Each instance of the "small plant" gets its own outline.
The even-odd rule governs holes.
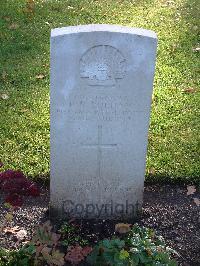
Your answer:
[[[35,183],[27,179],[27,177],[20,171],[11,170],[7,170],[3,172],[0,172],[0,191],[4,193],[5,195],[5,200],[4,206],[7,210],[7,212],[3,219],[0,223],[0,233],[2,232],[9,222],[11,222],[13,218],[13,213],[15,209],[22,206],[24,201],[25,196],[32,196],[36,197],[40,195],[40,191],[38,187],[37,187]]]
[[[157,265],[164,266],[175,266],[177,265],[176,261],[170,259],[171,254],[176,252],[166,246],[162,237],[156,235],[152,229],[147,228],[136,225],[132,226],[127,224],[119,224],[115,227],[117,232],[121,234],[121,236],[110,239],[105,239],[101,241],[93,248],[89,246],[82,246],[77,243],[73,245],[68,245],[67,252],[66,254],[60,252],[59,247],[61,235],[53,232],[52,227],[48,220],[46,223],[37,227],[31,242],[19,250],[17,251],[10,251],[0,248],[0,266],[40,266],[47,265],[51,266],[55,265],[60,266],[64,265],[65,261],[74,265],[78,265],[87,258],[87,261],[90,265],[99,266],[153,266]],[[71,233],[76,231],[73,226],[65,223],[60,229],[60,233]]]
[[[178,264],[175,261],[170,259],[170,254],[176,252],[166,246],[162,237],[157,237],[152,229],[141,227],[134,225],[130,231],[130,232],[125,235],[123,235],[123,239],[117,238],[111,240],[107,239],[99,242],[94,248],[90,255],[88,256],[87,261],[92,265],[107,265],[114,266],[118,265],[125,266],[133,265],[144,266],[164,265],[169,266],[174,266]]]
[[[52,227],[49,221],[48,220],[45,224],[41,225],[37,228],[35,233],[32,239],[31,244],[35,248],[35,252],[34,261],[35,265],[39,265],[39,263],[44,262],[45,262],[49,265],[56,265],[60,266],[64,265],[64,254],[62,253],[57,249],[58,241],[60,239],[60,235],[53,232],[52,231]]]
[[[76,231],[75,227],[68,223],[69,222],[64,222],[61,227],[59,231],[61,234],[67,234],[74,233]]]
[[[117,238],[110,240],[106,239],[99,242],[94,248],[90,255],[88,256],[87,261],[92,265],[109,265],[113,266],[118,265],[126,265],[128,264],[123,264],[128,262],[127,258],[129,257],[129,253],[124,249],[125,245],[125,241]]]
[[[35,248],[32,246],[27,246],[15,251],[9,251],[2,248],[0,248],[0,266],[33,266],[34,264],[33,255],[35,252]]]
[[[80,236],[80,232],[79,232],[78,228],[71,224],[67,222],[64,222],[59,231],[59,232],[61,235],[61,243],[62,245],[67,247],[69,246],[73,246],[77,245],[84,246],[88,245],[88,241],[84,239]]]
[[[172,266],[177,265],[175,261],[170,259],[170,254],[174,253],[178,254],[173,250],[166,246],[166,245],[163,238],[164,237],[158,236],[157,237],[153,229],[142,227],[137,226],[139,225],[134,225],[132,229],[128,235],[125,241],[126,241],[126,246],[129,248],[131,257],[137,265],[153,265],[156,263],[160,263],[164,265]]]
[[[0,266],[2,266],[6,265],[7,261],[8,263],[9,257],[9,252],[6,250],[0,247]]]
[[[61,253],[57,247],[60,236],[52,231],[52,227],[49,221],[44,224],[37,227],[34,235],[31,242],[20,249],[15,251],[8,251],[4,249],[0,249],[0,266],[40,266],[47,265],[51,266],[55,265],[56,266],[60,266],[64,265],[64,253]]]
[[[27,179],[27,177],[20,171],[11,170],[7,170],[5,171],[0,173],[0,190],[4,193],[6,194],[5,201],[14,207],[18,207],[22,206],[23,202],[25,196],[31,196],[36,197],[40,195],[40,191],[38,187],[37,187],[35,183]]]
[[[7,210],[7,212],[3,219],[0,223],[0,233],[3,232],[4,228],[6,227],[8,222],[12,221],[13,217],[13,215],[14,207],[8,203],[4,203],[4,206]]]
[[[82,261],[89,255],[87,254],[90,254],[92,250],[92,248],[88,246],[86,247],[82,247],[78,245],[74,246],[69,246],[67,250],[67,254],[65,256],[65,260],[69,262],[73,265],[77,265]]]
[[[26,246],[16,251],[10,251],[9,255],[10,259],[9,263],[7,264],[10,266],[32,266],[34,265],[34,261],[33,256],[35,252],[35,247],[31,245],[30,246]]]

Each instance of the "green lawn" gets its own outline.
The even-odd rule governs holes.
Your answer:
[[[199,86],[200,52],[194,49],[200,46],[198,42],[200,5],[200,0],[128,0],[63,0],[59,1],[53,0],[35,0],[35,10],[33,15],[26,11],[26,0],[0,0],[0,112],[1,116],[0,123],[0,159],[4,164],[3,169],[11,168],[20,169],[32,177],[44,177],[49,176],[49,41],[51,28],[80,24],[101,23],[119,24],[150,29],[157,32],[159,41],[150,130],[149,135],[149,143],[147,163],[147,180],[174,181],[181,180],[185,182],[198,181],[200,176],[200,99]],[[8,95],[9,99],[1,99]]]

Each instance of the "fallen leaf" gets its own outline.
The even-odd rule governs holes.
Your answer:
[[[200,51],[200,47],[197,47],[192,49],[195,53],[196,52]]]
[[[49,64],[48,63],[41,65],[46,68],[47,67],[49,67]]]
[[[182,91],[185,93],[195,93],[196,91],[196,89],[191,87],[187,88]]]
[[[14,226],[16,227],[10,227],[12,228],[8,227],[4,228],[4,230],[3,230],[5,233],[16,234],[17,231],[18,233],[19,229],[20,231],[19,226]]]
[[[173,52],[178,48],[178,44],[173,44],[172,47],[172,52]]]
[[[45,24],[50,26],[50,24],[47,20],[45,23]]]
[[[14,226],[16,227],[8,227],[3,230],[5,233],[12,234],[17,237],[18,240],[20,240],[24,239],[27,235],[27,231],[23,229],[20,229],[19,226]]]
[[[40,74],[36,76],[36,79],[43,79],[45,76],[42,74]]]
[[[28,14],[29,15],[33,15],[34,11],[33,9],[26,7],[28,8],[24,8],[23,11],[23,12]]]
[[[19,24],[15,23],[11,23],[13,24],[10,24],[8,28],[14,30],[12,29],[16,29],[19,28]]]
[[[21,109],[21,111],[22,113],[30,111],[27,109]]]
[[[10,97],[5,93],[4,93],[2,94],[1,95],[1,99],[6,100]]]
[[[5,80],[6,80],[7,74],[4,70],[2,74],[2,79]]]
[[[198,30],[198,26],[196,24],[193,28],[193,30],[196,30],[194,31]]]
[[[23,12],[30,14],[28,15],[33,15],[33,14],[35,10],[35,4],[34,0],[26,0],[27,4],[26,2],[26,9],[25,7],[23,11],[25,11]]]
[[[195,204],[199,207],[200,205],[200,199],[196,198],[193,198]]]
[[[27,0],[27,3],[29,7],[33,9],[35,5],[35,1],[33,0]]]
[[[149,172],[149,174],[154,175],[155,175],[155,168],[154,167],[150,167]]]
[[[4,163],[0,161],[0,168],[3,167],[4,164],[2,164]]]
[[[21,243],[24,245],[30,243],[30,241],[28,240],[23,240]]]
[[[68,6],[67,9],[74,9],[74,7],[70,6]]]
[[[119,223],[115,225],[115,231],[121,234],[123,234],[129,232],[131,230],[130,226],[131,228],[131,224]]]
[[[25,238],[27,235],[27,231],[23,229],[21,230],[20,230],[17,232],[16,232],[15,236],[16,234],[17,239],[21,240]]]
[[[195,186],[187,186],[187,195],[191,195],[195,193],[196,191],[196,190]]]
[[[8,22],[12,19],[8,16],[4,16],[3,19]]]

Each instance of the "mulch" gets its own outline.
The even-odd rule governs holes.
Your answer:
[[[192,195],[187,195],[187,186],[161,185],[145,185],[144,196],[143,213],[141,218],[138,222],[138,224],[153,228],[158,234],[163,236],[167,244],[178,252],[180,255],[175,257],[180,265],[187,266],[200,266],[200,206],[197,206],[194,201],[194,197],[200,199],[200,192],[196,192]],[[22,230],[22,236],[17,236],[8,231],[0,234],[0,246],[9,249],[17,249],[30,240],[36,225],[40,224],[49,219],[48,209],[49,203],[49,190],[45,187],[41,187],[42,192],[40,197],[34,198],[27,198],[23,206],[15,211],[13,220],[7,226],[14,229],[17,225],[17,230]],[[94,244],[101,239],[112,236],[117,221],[111,221],[103,220],[99,221],[91,220],[81,220],[83,221],[78,221],[80,234]],[[0,206],[0,220],[1,222],[6,213],[6,211],[2,204]],[[0,197],[0,203],[4,202],[2,194]]]

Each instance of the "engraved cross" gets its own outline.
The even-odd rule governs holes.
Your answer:
[[[97,155],[98,167],[97,174],[98,172],[98,177],[102,176],[101,175],[101,169],[102,153],[102,148],[110,148],[115,147],[118,145],[116,144],[110,144],[102,143],[102,125],[99,125],[98,128],[98,139],[97,143],[85,144],[81,145],[87,147],[97,147],[98,151]]]

